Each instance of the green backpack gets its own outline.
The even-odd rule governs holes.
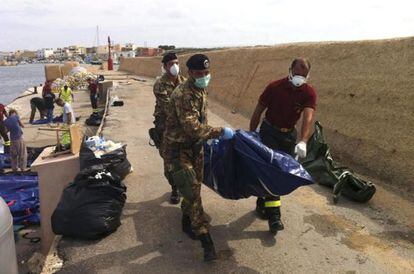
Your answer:
[[[301,161],[301,163],[305,169],[309,172],[315,181],[322,185],[325,185],[333,188],[333,200],[336,204],[341,194],[352,200],[363,203],[368,201],[372,198],[376,191],[375,185],[369,181],[365,181],[357,176],[354,172],[346,167],[341,167],[333,159],[328,145],[324,139],[322,126],[317,120],[315,123],[315,130],[307,145],[307,157]]]

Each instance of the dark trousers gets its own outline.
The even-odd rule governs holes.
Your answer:
[[[94,111],[96,111],[98,107],[97,105],[98,97],[97,99],[97,94],[92,94],[91,93],[90,98],[91,105]]]
[[[47,108],[47,112],[46,116],[49,123],[51,123],[53,120],[53,114],[54,108],[49,108],[48,110]]]
[[[43,119],[43,116],[46,115],[46,109],[42,110],[38,109],[35,104],[30,103],[30,107],[32,110],[30,114],[30,117],[29,122],[32,123],[34,119],[36,112],[36,110],[40,110],[39,111],[40,118],[38,119]]]
[[[296,128],[288,132],[283,132],[269,124],[267,121],[263,121],[260,127],[259,133],[263,144],[274,150],[279,150],[291,155],[294,156],[294,150],[296,143],[297,133]],[[277,219],[281,217],[280,207],[281,205],[280,196],[267,196],[265,197],[259,197],[256,203],[257,207],[265,210],[266,217],[269,218],[269,216],[276,215]]]

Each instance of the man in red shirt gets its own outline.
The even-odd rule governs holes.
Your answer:
[[[4,125],[4,117],[8,118],[8,115],[3,104],[0,104],[0,134],[3,140],[4,152],[8,154],[10,151],[10,145],[11,143],[7,133],[7,131]]]
[[[98,112],[97,99],[98,101],[97,87],[98,89],[97,81],[94,80],[90,78],[88,80],[89,86],[88,84],[88,88],[90,92],[90,99],[91,105],[93,109],[93,113]]]
[[[316,105],[316,91],[307,82],[309,72],[311,65],[306,59],[298,58],[294,59],[289,69],[289,76],[279,80],[271,82],[265,89],[261,96],[250,121],[250,130],[255,131],[259,124],[262,114],[266,109],[265,118],[261,124],[259,133],[263,143],[267,146],[273,149],[285,152],[296,158],[302,158],[306,157],[306,144],[312,133],[312,128],[314,113]],[[270,196],[257,199],[256,210],[262,217],[268,220],[269,230],[275,235],[277,231],[285,229],[281,220],[280,204],[281,206],[280,196]],[[295,126],[302,114],[301,134],[296,145],[297,133]]]

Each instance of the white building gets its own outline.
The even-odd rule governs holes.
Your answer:
[[[13,52],[0,52],[0,60],[6,60],[10,59],[13,55]]]
[[[54,54],[54,50],[50,48],[45,48],[37,50],[36,55],[38,60],[41,60],[46,59],[53,55]]]
[[[125,47],[122,47],[122,51],[135,51],[137,49],[137,45],[136,45],[132,43],[127,43],[123,46]]]
[[[136,57],[136,51],[132,50],[128,51],[124,51],[116,53],[118,54],[118,57],[131,58]]]

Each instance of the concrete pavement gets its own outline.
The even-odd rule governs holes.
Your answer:
[[[124,209],[121,225],[116,232],[99,241],[81,241],[64,238],[59,244],[58,251],[65,261],[63,269],[58,273],[414,273],[414,207],[412,201],[387,191],[380,186],[373,200],[366,204],[357,204],[342,198],[337,205],[332,204],[331,190],[318,185],[301,188],[290,195],[282,198],[282,218],[286,228],[274,238],[267,230],[267,223],[254,215],[255,197],[234,201],[224,199],[203,185],[202,194],[204,209],[211,221],[211,232],[220,259],[213,263],[203,263],[201,244],[188,238],[181,231],[181,214],[179,206],[169,205],[169,186],[163,175],[162,161],[155,148],[148,146],[148,130],[152,125],[154,102],[152,91],[153,78],[145,82],[130,80],[130,84],[122,80],[115,93],[126,103],[123,107],[111,107],[103,133],[106,138],[127,143],[128,157],[135,171],[126,178],[127,192],[127,202]],[[209,106],[211,110],[209,120],[211,125],[228,125],[238,128],[247,128],[248,120],[210,101]]]

